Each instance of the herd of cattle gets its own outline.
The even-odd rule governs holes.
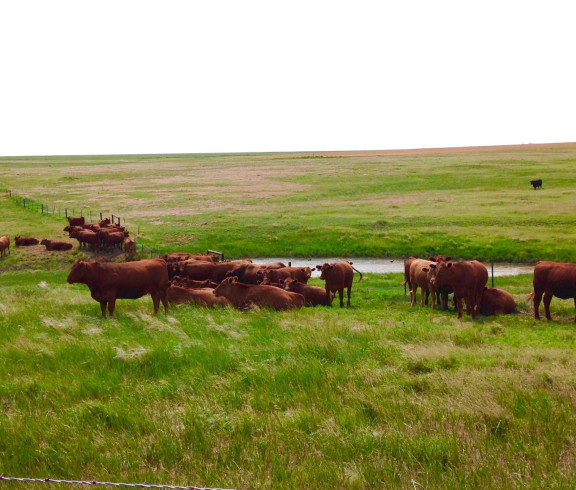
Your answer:
[[[288,267],[281,262],[254,264],[251,259],[220,261],[218,254],[198,254],[175,252],[167,254],[160,259],[146,259],[122,263],[101,263],[76,260],[67,278],[68,283],[83,283],[87,285],[93,298],[100,303],[103,316],[113,316],[116,299],[136,299],[150,293],[157,314],[161,302],[168,314],[169,304],[192,303],[210,307],[217,305],[247,309],[255,306],[284,310],[319,305],[330,306],[338,292],[340,307],[344,307],[344,289],[347,293],[347,303],[349,307],[355,269],[348,260],[316,266],[325,282],[325,288],[307,285],[312,273],[311,267]],[[440,255],[426,259],[411,257],[405,261],[404,283],[409,287],[412,307],[416,305],[417,293],[420,288],[422,307],[431,299],[433,309],[440,303],[443,309],[448,309],[448,295],[453,294],[458,318],[462,318],[464,301],[467,314],[474,318],[478,315],[506,314],[516,312],[516,306],[513,296],[502,289],[486,287],[489,273],[483,263],[473,260],[453,262],[450,257]],[[534,317],[539,320],[539,306],[543,299],[547,319],[551,320],[550,303],[553,296],[564,299],[573,298],[576,306],[576,264],[539,261],[534,270],[533,290],[527,299],[534,302]],[[68,217],[69,224],[64,230],[82,246],[91,246],[96,249],[123,245],[127,257],[132,258],[135,253],[135,244],[125,229],[105,219],[97,223],[85,223],[83,218]],[[70,250],[73,244],[44,239],[40,243],[45,245],[47,250]],[[37,245],[39,240],[32,237],[15,237],[16,246]],[[7,235],[0,237],[0,257],[10,252],[10,239]]]

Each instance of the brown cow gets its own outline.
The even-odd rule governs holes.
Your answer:
[[[124,250],[125,253],[128,258],[133,258],[136,252],[136,245],[134,240],[129,238],[125,238],[123,242],[123,246]]]
[[[99,244],[98,234],[88,229],[81,229],[77,231],[71,231],[69,234],[70,238],[74,238],[78,240],[79,244],[79,247],[90,245],[94,248],[97,248]]]
[[[563,299],[573,298],[576,308],[576,264],[570,263],[563,263],[548,261],[539,261],[535,266],[533,278],[533,290],[528,299],[534,299],[534,315],[535,319],[540,319],[539,310],[540,303],[543,298],[545,312],[547,320],[551,320],[550,305],[553,296]]]
[[[68,216],[67,219],[70,225],[73,226],[81,226],[85,224],[85,218],[83,217],[76,217]]]
[[[311,276],[312,270],[310,267],[281,267],[283,268],[269,269],[264,269],[261,273],[261,280],[260,284],[265,285],[275,283],[281,283],[289,279],[297,280],[305,284]]]
[[[474,318],[477,316],[483,292],[488,280],[488,272],[485,266],[480,262],[473,260],[469,261],[453,262],[441,260],[435,264],[430,264],[431,271],[430,280],[436,289],[446,286],[450,286],[454,292],[454,297],[458,311],[458,319],[462,318],[462,298],[466,303],[466,312]]]
[[[291,279],[287,279],[284,283],[284,288],[285,290],[301,294],[305,297],[305,306],[314,306],[319,305],[330,306],[333,300],[333,295],[332,293],[328,299],[326,296],[325,289],[320,287],[310,285]]]
[[[516,304],[512,295],[504,290],[496,288],[485,288],[482,297],[480,305],[480,314],[487,316],[491,315],[510,314],[516,312]]]
[[[411,263],[409,273],[411,289],[410,291],[411,297],[411,305],[415,307],[418,287],[421,289],[421,306],[427,305],[430,292],[429,283],[427,274],[430,265],[434,263],[432,260],[419,259],[415,258]],[[435,302],[433,298],[433,306],[435,306]]]
[[[168,301],[172,304],[194,303],[204,307],[227,306],[233,306],[226,297],[214,295],[214,288],[204,288],[190,289],[172,285],[167,290]]]
[[[347,306],[350,306],[351,289],[352,287],[354,270],[360,274],[360,280],[362,279],[362,275],[359,271],[352,267],[352,263],[347,261],[341,261],[336,263],[319,265],[315,267],[321,271],[320,279],[325,280],[325,294],[327,303],[331,306],[330,294],[338,291],[340,302],[340,307],[344,307],[343,299],[344,289],[347,288]]]
[[[225,278],[226,274],[232,270],[237,266],[245,262],[243,261],[230,261],[215,263],[193,260],[189,260],[181,263],[181,274],[190,279],[203,281],[207,279],[219,283]]]
[[[72,249],[73,245],[70,243],[66,242],[56,241],[45,239],[43,239],[40,243],[40,244],[45,246],[47,251],[66,251]]]
[[[234,276],[237,277],[239,282],[247,284],[259,284],[263,278],[263,274],[265,270],[278,269],[286,267],[282,262],[274,262],[272,263],[259,264],[247,263],[239,265],[228,273],[226,277]]]
[[[33,237],[26,237],[16,236],[15,239],[15,245],[18,246],[31,246],[36,245],[39,243],[38,239],[37,239]]]
[[[0,257],[10,253],[10,240],[8,235],[3,235],[5,236],[0,237]]]
[[[169,285],[166,263],[161,259],[150,259],[133,262],[117,263],[99,263],[82,261],[78,259],[73,265],[67,278],[67,283],[84,283],[90,288],[92,298],[100,303],[102,316],[106,316],[106,310],[108,306],[109,316],[113,317],[116,299],[137,299],[149,293],[152,297],[155,313],[157,313],[161,301],[167,315],[169,311],[166,291]]]
[[[236,277],[228,277],[219,284],[214,291],[215,296],[225,296],[236,308],[243,309],[247,309],[255,306],[272,308],[278,310],[298,309],[304,306],[305,300],[301,294],[289,292],[276,287],[265,285],[255,285],[239,283]]]
[[[201,281],[191,280],[183,276],[175,276],[171,281],[171,285],[181,287],[187,289],[201,289],[206,288],[215,289],[218,284],[212,281],[208,280]]]

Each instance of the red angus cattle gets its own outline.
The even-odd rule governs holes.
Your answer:
[[[77,260],[73,265],[67,278],[67,283],[85,283],[90,290],[92,298],[100,303],[102,316],[106,316],[106,307],[111,318],[114,314],[116,299],[137,299],[149,293],[152,297],[155,313],[157,313],[161,301],[167,315],[169,311],[167,296],[167,290],[169,286],[168,275],[165,261],[161,259],[152,259],[123,263],[94,263]]]
[[[219,283],[225,278],[226,274],[232,270],[237,266],[245,262],[243,261],[230,261],[215,263],[193,260],[182,262],[181,266],[182,274],[189,279],[198,280],[202,281],[207,279]]]
[[[219,263],[219,256],[215,254],[195,254],[183,252],[172,252],[164,255],[162,258],[167,261],[168,272],[171,279],[175,276],[183,273],[183,268],[181,265],[184,261],[193,260],[214,263]]]
[[[83,217],[76,217],[68,216],[67,219],[70,225],[73,226],[81,226],[85,224],[85,218]]]
[[[548,261],[539,261],[535,266],[533,278],[533,290],[528,299],[534,299],[534,315],[536,319],[540,319],[539,310],[540,303],[543,298],[546,319],[551,320],[550,305],[553,296],[563,299],[573,298],[576,308],[576,264],[570,263],[563,263]]]
[[[353,281],[353,276],[355,269],[360,275],[360,281],[362,278],[362,274],[354,268],[353,268],[351,263],[347,261],[341,261],[336,263],[319,265],[316,268],[321,271],[320,279],[325,280],[325,289],[326,301],[331,303],[330,298],[330,292],[334,293],[338,292],[340,301],[340,307],[344,307],[343,299],[344,289],[347,289],[347,306],[350,306],[350,300]]]
[[[236,308],[243,309],[247,309],[255,306],[262,307],[266,307],[278,310],[298,309],[304,306],[305,300],[301,294],[289,292],[276,287],[264,285],[255,285],[239,283],[236,277],[228,277],[219,284],[214,291],[215,296],[225,296]]]
[[[45,239],[43,239],[40,243],[45,246],[47,251],[66,251],[72,249],[73,245],[70,243],[66,242],[56,241]]]
[[[10,253],[10,240],[8,235],[3,235],[5,236],[0,237],[0,257]]]
[[[326,297],[325,289],[320,287],[308,285],[292,279],[289,279],[284,282],[284,288],[288,291],[298,293],[303,295],[305,299],[305,306],[314,306],[319,305],[330,306],[334,297],[331,293],[329,298]]]
[[[436,289],[446,286],[451,287],[454,292],[454,296],[458,311],[458,319],[462,318],[462,299],[466,300],[466,312],[474,318],[477,316],[483,292],[488,280],[488,272],[485,266],[481,263],[474,260],[470,261],[453,262],[441,261],[430,265],[431,270],[430,279]]]
[[[95,248],[97,248],[99,244],[98,234],[90,230],[86,229],[82,229],[78,231],[73,231],[69,233],[70,238],[75,238],[79,243],[79,247],[90,245]]]
[[[203,289],[208,288],[213,289],[217,287],[218,283],[208,280],[200,281],[188,279],[183,276],[175,276],[171,281],[171,285],[181,287],[187,289]]]
[[[516,304],[512,295],[504,290],[496,288],[485,288],[482,297],[480,305],[480,314],[487,316],[491,315],[510,314],[516,312]]]
[[[38,239],[37,239],[33,237],[26,237],[16,236],[15,239],[15,245],[18,246],[29,246],[36,245],[39,243]]]
[[[430,260],[418,259],[414,259],[411,263],[409,273],[411,289],[410,291],[411,297],[411,305],[415,307],[418,287],[421,289],[421,307],[428,303],[428,299],[430,291],[427,274],[430,264],[435,263]],[[435,304],[433,299],[433,306]]]
[[[257,284],[261,282],[263,278],[263,273],[267,270],[278,269],[286,267],[282,262],[275,262],[273,263],[257,264],[249,263],[245,263],[238,266],[228,273],[227,277],[233,276],[238,278],[239,282],[247,284]]]
[[[123,242],[123,245],[124,251],[127,257],[132,258],[133,258],[136,252],[136,245],[134,240],[129,238],[125,238]]]
[[[408,286],[408,291],[411,291],[412,289],[410,281],[410,269],[411,265],[414,260],[418,260],[418,258],[413,256],[410,256],[409,258],[404,261],[404,280],[401,284],[403,287],[406,283]]]
[[[283,268],[271,269],[266,269],[260,272],[262,279],[260,284],[265,285],[275,283],[281,283],[289,279],[297,280],[305,284],[311,276],[312,270],[310,267],[281,267]]]
[[[167,294],[169,303],[173,304],[194,303],[204,307],[227,306],[233,306],[226,297],[214,295],[214,289],[210,288],[205,288],[189,289],[178,286],[171,285],[167,290]]]

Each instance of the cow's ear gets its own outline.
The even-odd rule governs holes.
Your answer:
[[[430,264],[430,265],[429,267],[433,270],[437,269],[436,268],[436,264]]]
[[[425,268],[427,267],[423,268],[422,269],[423,272],[428,272],[429,270],[429,268]]]

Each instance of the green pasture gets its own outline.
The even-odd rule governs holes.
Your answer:
[[[457,257],[502,261],[536,261],[540,259],[575,261],[576,207],[576,146],[546,149],[529,146],[521,150],[498,150],[451,154],[362,156],[220,155],[186,155],[0,158],[0,186],[54,209],[73,209],[75,214],[98,216],[100,212],[122,216],[133,234],[140,230],[140,243],[159,251],[220,249],[229,256],[283,256],[402,257],[440,252]],[[528,182],[534,178],[544,178],[543,189],[534,191]],[[19,234],[18,230],[7,228],[9,234]]]

